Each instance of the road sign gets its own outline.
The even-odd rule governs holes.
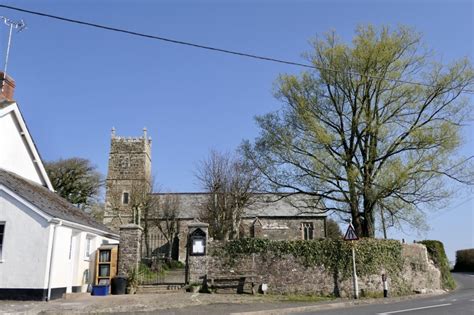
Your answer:
[[[360,239],[357,236],[355,231],[352,225],[353,224],[349,224],[349,225],[344,237],[344,240],[348,241],[352,241]]]

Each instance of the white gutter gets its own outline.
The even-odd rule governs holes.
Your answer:
[[[62,221],[56,218],[54,218],[49,221],[53,226],[53,235],[51,251],[50,258],[49,266],[48,281],[47,301],[50,301],[51,297],[51,289],[53,270],[54,254],[57,226],[58,226],[62,225]]]
[[[90,232],[98,235],[117,240],[119,240],[119,235],[111,232],[106,232],[102,230],[85,225],[66,220],[62,220],[62,225],[78,229],[86,232]]]

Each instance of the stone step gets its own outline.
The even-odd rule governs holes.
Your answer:
[[[146,294],[161,293],[165,292],[174,291],[184,290],[184,284],[159,284],[157,285],[147,285],[139,286],[137,290],[137,294]]]

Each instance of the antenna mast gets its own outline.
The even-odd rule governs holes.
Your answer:
[[[7,75],[7,69],[10,50],[11,44],[12,33],[14,28],[18,31],[16,32],[20,32],[25,29],[26,29],[26,25],[23,20],[18,21],[14,21],[4,16],[0,16],[0,19],[3,19],[4,24],[9,27],[9,32],[8,41],[5,60],[4,69],[3,73],[4,72],[2,80],[1,91],[3,92],[4,85]]]

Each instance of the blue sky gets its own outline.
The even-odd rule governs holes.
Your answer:
[[[158,183],[167,191],[200,191],[193,174],[198,162],[206,157],[210,149],[232,151],[245,139],[253,139],[259,134],[253,117],[277,109],[282,105],[272,97],[272,84],[279,73],[299,73],[301,68],[227,55],[75,25],[8,10],[0,9],[0,14],[13,19],[24,19],[29,29],[14,35],[8,73],[17,81],[16,97],[43,159],[48,160],[78,156],[90,159],[102,173],[106,173],[111,127],[115,126],[118,136],[140,136],[145,125],[153,141],[153,172]],[[301,54],[309,50],[308,39],[334,29],[346,41],[350,41],[357,25],[370,23],[376,25],[410,25],[422,33],[427,47],[435,50],[437,59],[445,63],[464,57],[473,58],[473,5],[471,1],[204,1],[17,1],[3,3],[23,8],[185,41],[302,62]],[[433,228],[422,236],[408,230],[403,233],[393,233],[389,236],[410,240],[426,238],[443,240],[451,260],[456,249],[474,247],[473,190],[466,190],[455,197],[447,208],[438,211],[427,221]],[[465,155],[474,155],[473,123],[465,131],[465,144],[462,150]],[[7,27],[1,26],[0,53],[4,57]]]

